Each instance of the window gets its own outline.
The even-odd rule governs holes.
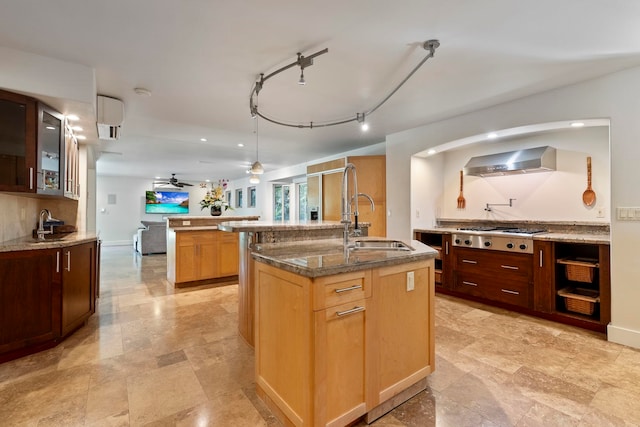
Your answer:
[[[225,196],[225,201],[228,203],[229,207],[234,206],[232,205],[231,194],[232,194],[231,191],[226,191]]]
[[[284,220],[286,221],[290,219],[290,186],[286,184],[275,184],[274,187],[273,197],[274,214],[274,220]]]
[[[253,187],[249,187],[248,190],[248,206],[246,207],[250,207],[252,208],[256,207],[256,188],[255,186]]]
[[[300,220],[307,220],[307,183],[302,183],[297,185],[297,195],[298,219]]]
[[[237,189],[235,192],[236,202],[235,207],[238,208],[242,208],[243,200],[243,194],[242,189]]]

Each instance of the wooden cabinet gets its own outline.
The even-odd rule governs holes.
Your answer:
[[[484,299],[527,308],[532,308],[532,283],[533,279],[532,264],[532,256],[527,254],[501,253],[497,254],[493,251],[467,248],[456,248],[454,267],[454,283],[453,290]]]
[[[46,250],[23,251],[0,253],[0,362],[27,354],[26,348],[42,345],[55,339],[60,336],[60,251]]]
[[[177,285],[200,281],[234,276],[238,274],[239,249],[238,234],[213,230],[195,230],[193,231],[183,231],[175,232],[173,238],[168,239],[168,279]]]
[[[38,102],[38,132],[36,158],[37,162],[36,186],[38,194],[54,195],[59,196],[63,195],[64,185],[64,166],[65,162],[64,139],[65,128],[63,115],[53,109],[45,104]]]
[[[382,404],[427,376],[434,370],[435,356],[435,339],[433,303],[434,287],[432,262],[420,262],[376,269],[372,272],[373,295],[370,313],[374,323],[370,350],[371,364],[379,373],[369,378],[371,394],[370,407]],[[413,290],[409,284],[413,282]]]
[[[78,200],[80,196],[79,167],[79,149],[78,142],[67,123],[65,127],[65,144],[64,183],[64,196],[71,199]]]
[[[256,379],[258,394],[286,425],[307,426],[346,426],[400,393],[425,377],[434,369],[433,260],[395,266],[314,278],[304,277],[260,262],[256,262]],[[408,290],[407,280],[409,274],[413,275],[414,290]]]
[[[453,269],[451,265],[451,255],[452,247],[450,234],[430,233],[427,232],[415,231],[413,238],[437,250],[438,254],[435,259],[435,278],[434,282],[437,289],[453,289]]]
[[[17,94],[0,90],[0,191],[17,192],[35,192],[36,149],[37,133],[37,114],[36,101],[32,98]]]
[[[358,192],[367,194],[374,200],[375,210],[371,211],[370,203],[366,198],[360,197],[357,202],[360,222],[367,222],[371,224],[368,230],[368,236],[386,236],[386,156],[382,155],[374,156],[355,156],[333,160],[319,164],[307,166],[307,180],[308,184],[307,195],[307,205],[310,210],[317,209],[321,213],[320,218],[327,221],[341,221],[341,202],[343,170],[347,162],[355,164],[358,178]],[[352,187],[352,179],[349,174],[350,189]]]
[[[96,243],[87,243],[62,249],[62,303],[61,328],[63,336],[76,329],[84,323],[95,311],[96,250]]]
[[[96,242],[89,242],[60,249],[45,249],[0,253],[0,362],[13,359],[51,347],[83,324],[95,311],[97,267],[96,258]]]

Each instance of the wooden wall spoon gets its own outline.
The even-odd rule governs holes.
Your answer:
[[[584,205],[589,206],[593,205],[596,199],[596,195],[592,188],[592,175],[591,158],[590,155],[587,159],[587,184],[588,182],[587,188],[584,192],[582,197]]]

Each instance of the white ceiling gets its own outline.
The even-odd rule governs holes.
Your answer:
[[[153,178],[174,173],[182,180],[241,178],[255,157],[256,140],[249,108],[249,93],[259,73],[268,73],[295,60],[297,51],[308,55],[327,47],[330,51],[305,70],[307,86],[298,86],[299,68],[292,68],[268,81],[259,96],[260,112],[288,122],[318,122],[349,117],[373,107],[387,95],[427,53],[421,46],[427,39],[439,39],[441,47],[384,106],[367,118],[372,128],[363,134],[356,123],[310,130],[277,126],[261,120],[259,130],[259,158],[268,171],[385,141],[384,135],[640,64],[640,2],[629,0],[464,0],[363,0],[310,2],[243,0],[230,1],[114,0],[0,0],[0,46],[68,61],[95,69],[97,93],[122,99],[126,107],[121,139],[115,142],[97,141],[94,116],[85,113],[84,122],[89,124],[89,140],[102,154],[98,161],[98,174]],[[150,98],[134,94],[135,86],[151,90]],[[58,100],[59,108],[66,109],[64,100]]]

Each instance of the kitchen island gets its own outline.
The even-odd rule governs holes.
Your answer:
[[[345,225],[336,221],[254,221],[242,220],[238,221],[226,221],[219,224],[218,230],[238,234],[239,238],[238,270],[239,326],[239,332],[249,345],[254,346],[254,331],[255,327],[254,312],[254,263],[251,254],[254,246],[260,244],[299,241],[309,241],[342,237]],[[368,234],[369,223],[359,223],[363,237]]]
[[[167,280],[177,287],[185,287],[214,282],[225,283],[237,280],[238,274],[238,251],[239,242],[237,233],[229,233],[218,231],[218,225],[223,221],[239,221],[248,222],[258,220],[259,216],[174,216],[167,219]]]
[[[369,423],[426,388],[426,378],[434,369],[434,278],[433,259],[438,252],[417,241],[393,241],[370,238],[359,238],[346,250],[341,239],[258,244],[254,246],[256,314],[255,349],[256,385],[258,394],[285,425],[308,426],[344,426],[362,417]]]

